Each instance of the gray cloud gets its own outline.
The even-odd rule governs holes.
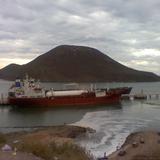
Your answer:
[[[160,62],[159,58],[160,48],[159,44],[160,40],[160,10],[159,12],[160,4],[159,0],[133,0],[106,0],[108,1],[100,0],[59,0],[55,1],[51,0],[34,0],[30,1],[22,0],[14,0],[14,2],[10,0],[0,0],[1,7],[0,8],[0,51],[1,59],[8,58],[9,60],[13,56],[18,59],[26,59],[31,60],[37,56],[61,44],[68,44],[83,45],[97,48],[111,57],[120,62],[136,69],[153,71],[160,74]],[[155,51],[157,54],[153,56],[143,53],[142,57],[136,55],[148,51]],[[11,63],[8,60],[7,63]]]

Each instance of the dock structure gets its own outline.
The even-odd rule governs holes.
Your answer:
[[[136,94],[122,95],[122,98],[123,100],[128,99],[132,100],[137,99],[143,99],[150,100],[155,99],[156,100],[160,99],[160,93],[149,93],[143,94],[139,93],[141,94],[138,93]]]
[[[0,100],[0,105],[8,105],[9,104],[8,97],[6,95],[2,94],[1,93]]]
[[[147,99],[154,99],[152,98],[156,99],[159,99],[160,98],[160,94],[148,94],[147,97]]]

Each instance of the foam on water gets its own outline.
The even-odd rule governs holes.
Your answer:
[[[86,126],[90,127],[96,130],[96,132],[94,133],[89,133],[87,137],[79,139],[79,143],[88,150],[96,157],[103,156],[103,155],[105,151],[108,155],[109,154],[116,150],[117,146],[121,146],[124,142],[126,138],[130,133],[146,127],[154,120],[150,119],[149,119],[142,114],[138,115],[136,110],[137,106],[133,105],[128,108],[124,108],[121,110],[107,110],[91,112],[86,113],[82,119],[78,122],[75,123],[75,125]],[[141,112],[145,114],[146,110],[147,109],[142,107]],[[130,107],[136,107],[133,109]],[[129,112],[133,112],[130,115]],[[143,105],[139,105],[140,107]]]

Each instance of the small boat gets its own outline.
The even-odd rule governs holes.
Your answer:
[[[143,94],[135,94],[134,97],[134,99],[147,99],[147,95]]]
[[[123,95],[130,94],[130,93],[132,89],[132,87],[120,87],[116,88],[112,88],[108,90],[111,91],[119,92]]]
[[[143,93],[143,90],[140,91],[142,92],[134,95],[134,99],[147,99],[147,95]]]
[[[76,89],[54,90],[53,88],[49,90],[44,90],[46,89],[42,88],[39,82],[35,82],[35,80],[26,76],[25,80],[16,79],[15,83],[12,85],[9,91],[8,96],[9,103],[10,105],[25,106],[45,106],[53,107],[58,106],[79,106],[96,105],[100,105],[115,104],[120,102],[120,99],[123,92],[122,88],[116,90],[115,88],[110,90],[104,89],[90,89],[92,90],[84,89]],[[124,91],[126,91],[125,87]]]

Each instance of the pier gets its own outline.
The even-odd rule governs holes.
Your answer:
[[[154,99],[152,98],[156,99],[159,99],[160,98],[160,94],[148,94],[147,97],[147,99]]]
[[[2,94],[1,93],[0,100],[0,105],[8,105],[9,104],[8,97],[6,95]]]
[[[122,98],[123,100],[128,99],[132,100],[137,99],[141,99],[152,100],[156,100],[160,99],[160,93],[145,93],[147,94],[143,93],[144,94],[140,93],[135,94],[137,93],[133,94],[125,95],[122,95]]]

